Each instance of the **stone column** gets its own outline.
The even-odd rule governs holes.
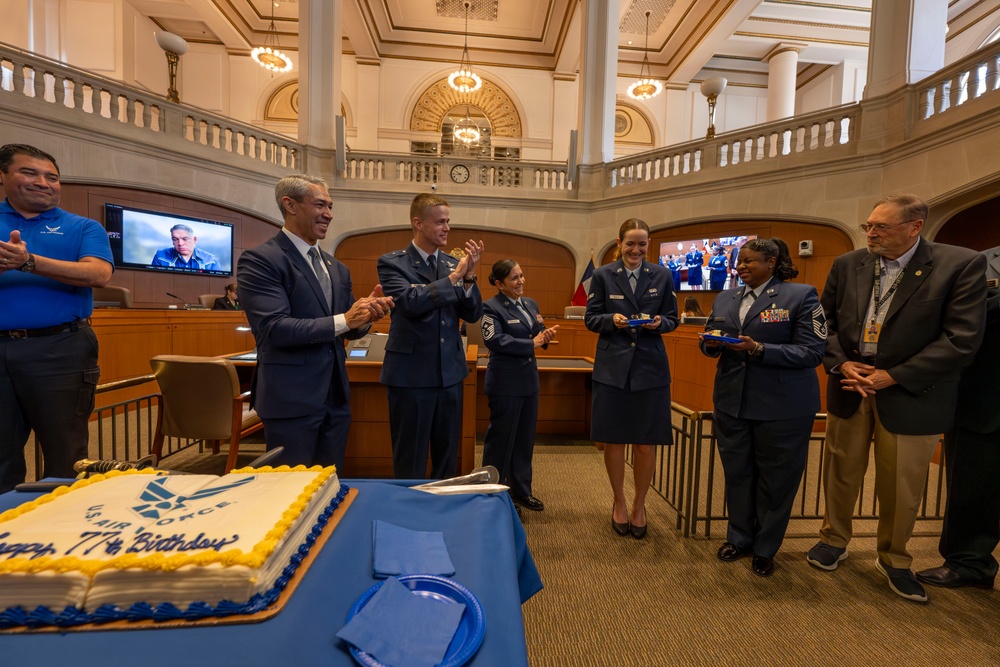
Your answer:
[[[795,112],[795,100],[797,73],[798,53],[806,44],[782,42],[778,44],[765,55],[761,62],[768,64],[768,88],[766,122],[774,121],[793,116]]]
[[[614,124],[618,51],[619,0],[582,0],[580,4],[583,17],[581,60],[579,92],[578,121],[580,148],[580,165],[597,165],[614,160]]]
[[[299,0],[299,86],[298,141],[311,147],[329,151],[335,148],[335,116],[340,114],[341,107],[342,69],[342,3],[325,0]]]
[[[867,85],[863,96],[868,99],[881,96],[932,75],[944,66],[948,0],[880,0],[872,3],[870,42],[868,58]]]

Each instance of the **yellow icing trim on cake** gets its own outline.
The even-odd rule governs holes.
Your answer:
[[[40,506],[50,502],[61,496],[74,490],[80,489],[103,480],[123,475],[144,474],[161,474],[161,472],[151,468],[141,470],[113,471],[78,480],[71,485],[59,487],[51,492],[31,501],[6,511],[0,514],[0,523],[13,519]]]
[[[0,574],[17,573],[36,573],[44,571],[64,572],[79,572],[91,577],[101,570],[134,568],[150,570],[174,570],[187,565],[204,566],[218,564],[226,567],[239,566],[255,569],[263,565],[290,527],[306,508],[311,498],[336,472],[336,466],[323,467],[319,466],[293,466],[235,469],[229,474],[250,474],[284,472],[320,472],[304,489],[284,512],[271,531],[246,554],[240,549],[228,549],[221,552],[210,551],[194,555],[176,554],[172,555],[156,554],[145,556],[134,554],[125,554],[106,561],[88,560],[68,556],[56,559],[49,557],[41,557],[31,560],[19,558],[0,562]],[[114,471],[79,481],[68,487],[62,487],[34,501],[0,514],[0,521],[8,520],[55,498],[71,491],[106,479],[125,474],[157,474],[157,471],[146,470]]]

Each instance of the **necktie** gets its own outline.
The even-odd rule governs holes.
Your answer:
[[[747,314],[756,298],[756,296],[752,290],[747,290],[745,293],[743,298],[740,303],[739,314],[741,323],[745,323]]]
[[[317,247],[311,247],[308,252],[313,268],[324,295],[327,305],[332,307],[332,284],[329,276],[322,263]]]
[[[629,280],[630,284],[633,294],[635,293],[637,285],[637,277],[635,273],[629,273]]]
[[[428,255],[427,262],[430,268],[432,274],[436,280],[437,276],[436,263],[436,258],[434,254],[430,254],[432,255]]]
[[[533,322],[531,317],[526,308],[521,300],[518,300],[515,302],[524,320],[531,329],[531,327]]]

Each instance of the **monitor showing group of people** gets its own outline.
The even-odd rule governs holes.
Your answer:
[[[810,565],[833,571],[847,558],[853,514],[873,446],[879,512],[876,568],[895,593],[912,601],[927,601],[922,585],[992,587],[998,568],[992,552],[1000,540],[1000,411],[995,410],[1000,374],[1000,248],[981,253],[920,238],[928,207],[915,196],[883,197],[861,225],[867,246],[836,258],[820,298],[814,286],[791,282],[797,272],[782,240],[738,237],[704,245],[728,264],[700,344],[704,354],[717,358],[713,423],[725,474],[729,528],[717,558],[729,562],[748,557],[754,574],[771,576],[806,458],[813,422],[821,407],[816,367],[822,362],[828,374],[826,446],[823,459],[825,511],[819,541],[806,555]],[[540,512],[544,504],[532,494],[531,464],[539,386],[534,354],[557,336],[525,293],[526,278],[515,257],[494,262],[487,280],[498,292],[484,303],[478,279],[484,244],[469,238],[458,257],[444,252],[451,227],[449,204],[437,194],[418,194],[409,206],[412,243],[377,259],[379,284],[366,296],[355,298],[348,268],[319,246],[333,223],[333,203],[327,183],[317,177],[295,174],[279,180],[274,195],[285,225],[272,238],[239,257],[236,283],[217,306],[245,309],[258,348],[252,402],[262,420],[268,449],[282,446],[285,465],[342,465],[351,418],[344,340],[360,338],[382,317],[392,317],[380,379],[386,385],[395,477],[454,476],[460,435],[463,378],[468,374],[459,323],[482,321],[484,343],[492,352],[485,381],[491,416],[482,458],[498,467],[518,506]],[[53,157],[32,146],[10,144],[0,148],[0,176],[5,195],[0,218],[0,415],[0,493],[26,478],[24,446],[32,429],[40,441],[47,476],[72,477],[74,462],[87,456],[90,414],[99,375],[96,338],[89,324],[92,287],[105,286],[113,272],[108,236],[98,222],[60,210],[59,170]],[[601,444],[613,498],[610,526],[616,534],[641,540],[649,532],[644,502],[653,474],[656,446],[672,445],[670,371],[662,336],[677,327],[676,272],[662,248],[659,262],[648,262],[649,226],[634,217],[622,223],[617,237],[618,259],[594,270],[585,314],[585,326],[599,335],[593,370],[592,440]],[[944,432],[949,491],[940,549],[945,564],[913,574],[908,545],[930,460]],[[624,490],[625,449],[632,446],[634,490],[630,505]],[[172,249],[181,258],[190,246],[179,227]],[[688,264],[700,275],[699,247]]]

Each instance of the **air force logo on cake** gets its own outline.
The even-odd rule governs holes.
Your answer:
[[[158,477],[150,481],[139,495],[139,499],[146,503],[130,508],[144,518],[156,520],[160,519],[169,512],[188,509],[187,503],[209,497],[215,496],[253,481],[255,476],[249,476],[227,485],[217,486],[200,490],[189,496],[178,495],[166,488],[166,483],[169,477]]]

